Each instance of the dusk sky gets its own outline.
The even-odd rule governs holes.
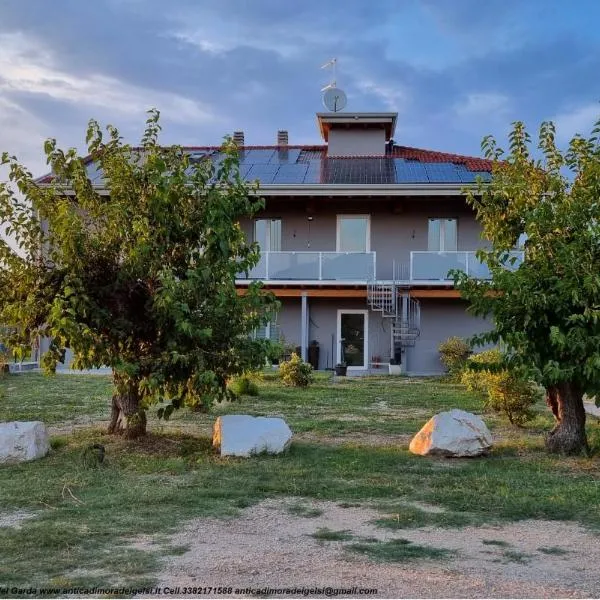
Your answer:
[[[594,0],[307,0],[300,2],[263,0],[0,0],[0,149],[18,155],[37,175],[46,171],[41,149],[44,138],[57,137],[61,146],[78,146],[83,152],[86,122],[92,117],[117,126],[128,141],[137,142],[148,107],[161,109],[164,142],[188,145],[219,144],[225,134],[242,128],[247,144],[274,144],[277,129],[288,129],[291,143],[321,143],[314,117],[322,108],[320,90],[328,81],[328,72],[318,68],[334,56],[339,60],[337,83],[348,95],[347,111],[397,111],[399,115],[395,139],[398,144],[479,156],[481,138],[490,132],[503,139],[513,119],[524,119],[534,134],[542,120],[555,119],[561,143],[577,132],[587,133],[600,112],[600,1]]]

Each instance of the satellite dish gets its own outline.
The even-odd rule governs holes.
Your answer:
[[[342,90],[336,87],[330,87],[324,91],[323,100],[324,105],[329,111],[333,112],[337,112],[342,110],[345,108],[347,100],[346,95]]]

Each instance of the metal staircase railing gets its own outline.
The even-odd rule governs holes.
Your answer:
[[[419,301],[409,296],[406,292],[400,299],[402,306],[400,312],[400,318],[395,320],[392,325],[392,334],[394,345],[401,348],[414,346],[420,334],[420,305]]]
[[[394,283],[384,283],[375,281],[367,283],[367,302],[371,310],[381,312],[384,317],[391,317],[396,318],[398,315],[397,290]]]
[[[420,304],[418,300],[411,298],[408,287],[402,283],[405,279],[401,268],[397,269],[395,261],[393,267],[393,281],[385,282],[375,280],[368,283],[367,288],[367,302],[372,311],[381,312],[383,318],[391,319],[391,354],[395,355],[396,350],[414,346],[420,334]]]

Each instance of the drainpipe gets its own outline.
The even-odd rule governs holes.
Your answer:
[[[308,339],[309,335],[308,330],[308,302],[307,293],[303,291],[301,298],[301,357],[303,361],[307,362],[308,344]]]

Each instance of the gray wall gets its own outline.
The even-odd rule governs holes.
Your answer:
[[[355,156],[378,155],[385,155],[386,134],[384,129],[365,129],[357,130],[332,128],[329,132],[328,141],[328,156]]]
[[[490,329],[492,323],[466,313],[467,303],[456,299],[421,299],[421,320],[420,335],[414,347],[407,350],[407,368],[410,373],[422,375],[443,373],[444,368],[440,361],[438,347],[440,343],[452,336],[458,336],[466,338]]]
[[[417,375],[432,375],[442,373],[444,369],[439,359],[438,345],[454,334],[465,338],[490,328],[489,322],[469,315],[466,311],[466,302],[454,299],[421,299],[421,334],[414,347],[407,349],[405,358],[407,372]],[[310,319],[309,342],[317,340],[320,347],[319,369],[331,368],[337,361],[337,309],[367,309],[366,299],[308,298],[309,315]],[[380,313],[369,311],[369,340],[368,355],[369,361],[375,356],[380,356],[383,362],[388,362],[390,357],[390,320],[382,318]],[[286,342],[295,346],[300,344],[301,332],[301,300],[297,298],[284,298],[278,320]],[[332,337],[333,339],[333,359],[332,356]]]
[[[309,228],[306,212],[301,207],[293,211],[264,211],[264,218],[282,218],[282,251],[336,251],[336,214],[371,214],[371,251],[377,252],[377,279],[391,279],[393,275],[393,260],[408,267],[411,251],[427,250],[428,224],[429,218],[458,218],[458,235],[457,246],[458,250],[476,250],[486,244],[480,237],[481,227],[477,222],[473,213],[462,202],[425,201],[396,214],[389,210],[383,210],[380,204],[378,211],[367,206],[350,208],[347,212],[342,209],[335,212],[322,210],[315,214]],[[251,220],[244,220],[241,225],[249,240],[253,240],[253,228]]]
[[[336,364],[338,347],[337,332],[337,309],[367,309],[366,299],[324,298],[308,298],[309,320],[309,343],[315,340],[320,344],[319,369],[331,368]],[[278,317],[278,323],[284,336],[286,344],[299,345],[301,337],[301,298],[283,298],[282,303],[282,308]],[[380,313],[370,311],[368,315],[368,361],[376,354],[387,360],[390,354],[390,336],[389,323],[381,318]]]

